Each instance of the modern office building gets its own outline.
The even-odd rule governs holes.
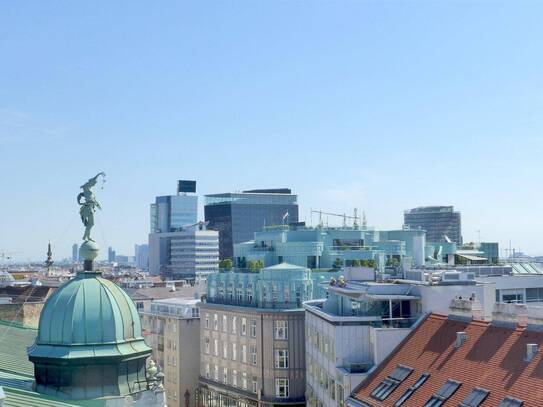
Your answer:
[[[284,188],[280,189],[261,189],[245,191],[240,193],[226,193],[205,195],[205,220],[209,222],[209,228],[219,231],[220,259],[233,258],[234,244],[251,240],[254,233],[260,231],[264,226],[279,225],[298,222],[298,211],[297,196],[291,193],[291,189]]]
[[[79,260],[79,247],[77,243],[74,243],[72,246],[72,262],[77,263]]]
[[[194,195],[175,195],[171,196],[162,196],[156,197],[156,202],[150,205],[150,233],[162,233],[174,231],[185,226],[196,223],[198,218],[197,213],[198,197]]]
[[[149,272],[153,275],[161,275],[168,279],[194,279],[197,272],[210,273],[218,270],[218,232],[206,229],[206,224],[197,221],[198,197],[192,194],[196,192],[196,181],[178,181],[178,195],[156,197],[155,201],[150,208],[149,262]]]
[[[149,234],[149,274],[154,275],[160,275],[168,279],[194,279],[197,274],[208,274],[218,271],[219,259],[219,235],[217,231],[206,230],[204,222],[200,222],[197,226],[172,232],[154,233]]]
[[[115,262],[116,260],[116,254],[115,249],[114,251],[112,247],[108,247],[108,262]]]
[[[307,405],[313,407],[323,407],[342,406],[356,387],[405,339],[429,312],[451,313],[451,305],[456,313],[467,314],[460,297],[469,302],[471,312],[477,311],[479,318],[490,319],[495,298],[494,282],[477,282],[471,273],[449,272],[429,276],[427,281],[418,283],[403,281],[378,283],[353,280],[332,280],[328,286],[328,298],[304,302],[306,331]]]
[[[485,257],[490,264],[497,264],[499,261],[499,244],[496,242],[481,242],[479,246],[479,250],[483,252],[483,257]]]
[[[149,245],[147,244],[137,245],[136,243],[135,248],[135,256],[136,266],[141,269],[143,270],[147,270],[149,265],[148,266],[149,260]]]
[[[453,206],[428,206],[424,207],[419,207],[404,211],[404,225],[412,229],[421,229],[426,231],[426,241],[434,243],[442,242],[446,242],[448,237],[451,241],[458,244],[462,244],[461,221],[461,215],[459,211],[454,211]]]
[[[300,225],[283,226],[267,227],[260,231],[255,233],[252,240],[234,245],[234,264],[239,268],[245,268],[250,261],[262,261],[265,266],[269,266],[285,262],[312,269],[322,269],[357,266],[370,263],[383,274],[387,265],[394,261],[395,264],[418,265],[423,265],[425,256],[425,231],[417,230],[377,231],[370,229],[361,229],[353,227],[308,227]]]
[[[283,263],[254,273],[228,272],[209,275],[206,301],[200,304],[201,326],[201,344],[199,405],[208,407],[231,405],[244,406],[305,405],[305,360],[304,345],[305,341],[303,301],[313,299],[313,284],[310,269]]]
[[[200,367],[200,325],[198,299],[174,298],[152,301],[149,311],[140,312],[150,328],[150,334],[146,336],[147,343],[153,350],[153,357],[164,373],[164,386],[166,391],[167,405],[171,407],[195,407],[196,399],[195,395],[198,387],[198,374]]]

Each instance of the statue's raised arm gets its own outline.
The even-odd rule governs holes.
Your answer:
[[[84,184],[80,187],[83,191],[77,195],[77,201],[80,206],[80,214],[82,222],[85,227],[85,231],[83,237],[83,241],[90,241],[94,242],[90,235],[91,230],[94,225],[94,214],[97,208],[102,209],[96,198],[92,189],[96,185],[97,181],[101,175],[105,181],[105,172],[100,172],[95,177],[91,178]]]

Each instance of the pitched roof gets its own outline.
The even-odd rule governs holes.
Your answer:
[[[34,377],[34,368],[32,363],[28,360],[26,347],[33,345],[37,333],[36,329],[24,327],[19,324],[0,321],[0,371],[12,373],[32,378]]]
[[[523,407],[532,407],[543,406],[543,355],[539,350],[530,362],[525,361],[527,344],[538,344],[540,350],[543,343],[543,332],[521,327],[508,327],[481,321],[465,321],[448,318],[442,315],[430,314],[396,349],[353,393],[351,397],[364,405],[373,406],[393,406],[404,393],[419,380],[424,373],[428,373],[429,377],[401,406],[423,406],[449,380],[460,382],[460,387],[444,402],[442,406],[457,406],[465,400],[475,388],[487,389],[490,393],[479,406],[483,407],[498,406],[504,398],[510,397],[524,401]],[[370,395],[386,378],[392,376],[399,364],[414,370],[384,400],[379,401]],[[459,348],[455,347],[457,332],[465,332],[468,338]]]
[[[45,301],[51,294],[55,289],[51,287],[47,286],[8,286],[0,288],[0,296],[5,297],[11,297],[14,303],[29,302],[38,302]]]
[[[2,321],[0,321],[0,386],[4,391],[6,398],[4,401],[4,407],[68,407],[83,406],[87,407],[104,406],[105,402],[102,400],[60,400],[56,398],[42,394],[37,393],[31,390],[34,379],[34,368],[32,363],[28,361],[27,351],[27,347],[33,343],[37,333],[36,329],[24,327],[19,324]]]

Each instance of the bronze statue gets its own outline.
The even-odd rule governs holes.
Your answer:
[[[90,235],[91,230],[94,225],[94,214],[97,209],[101,209],[99,202],[98,202],[92,189],[96,184],[99,176],[103,176],[103,182],[105,182],[105,173],[101,172],[94,177],[90,179],[79,188],[83,188],[83,192],[79,193],[77,197],[77,201],[80,206],[80,214],[82,222],[85,227],[85,231],[82,239],[86,242],[90,241],[94,242]],[[84,202],[80,201],[84,197]]]

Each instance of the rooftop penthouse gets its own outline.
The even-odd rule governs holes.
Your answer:
[[[411,267],[411,263],[419,265],[424,264],[424,231],[416,230],[376,231],[372,229],[353,227],[308,227],[304,225],[297,225],[268,227],[254,234],[254,240],[242,243],[236,244],[234,248],[234,266],[244,268],[249,261],[261,261],[267,266],[285,262],[312,269],[320,269],[359,266],[361,262],[371,262],[383,274],[389,261],[399,265],[405,260]]]
[[[199,299],[173,298],[168,298],[166,299],[154,300],[151,304],[151,314],[175,318],[199,318],[199,309],[197,305],[200,301]]]
[[[213,274],[208,277],[206,303],[230,305],[244,307],[282,309],[301,308],[303,302],[314,298],[314,285],[311,271],[307,268],[285,263],[281,263],[252,273],[235,271]]]

